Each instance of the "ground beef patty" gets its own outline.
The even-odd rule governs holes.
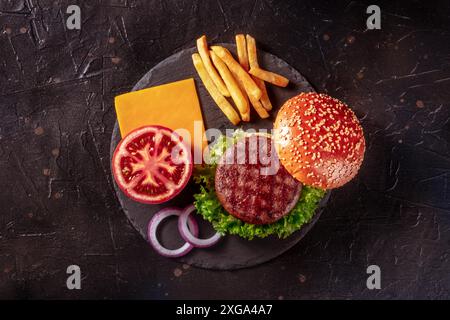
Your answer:
[[[219,161],[216,171],[215,182],[216,193],[220,202],[227,212],[245,222],[252,224],[269,224],[278,220],[290,212],[299,199],[302,185],[288,173],[278,160],[272,140],[269,136],[257,135],[251,135],[240,140],[226,151]]]

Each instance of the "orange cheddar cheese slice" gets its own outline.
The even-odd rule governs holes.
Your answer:
[[[190,143],[194,151],[194,155],[199,152],[200,156],[207,145],[204,132],[204,125],[198,98],[193,78],[175,82],[123,94],[115,97],[115,107],[121,135],[123,137],[133,130],[146,125],[159,125],[167,127],[180,133],[186,142]],[[187,133],[191,137],[186,137]]]

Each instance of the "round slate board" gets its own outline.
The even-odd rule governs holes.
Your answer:
[[[216,246],[205,249],[194,249],[187,255],[178,260],[197,267],[222,270],[230,270],[254,266],[275,258],[296,244],[308,232],[318,219],[330,195],[329,191],[322,200],[312,221],[286,239],[281,240],[274,236],[263,239],[256,239],[249,241],[236,236],[227,235]],[[201,82],[192,63],[191,54],[197,52],[196,48],[190,48],[173,55],[158,64],[142,77],[140,81],[134,86],[133,91],[194,77],[206,128],[216,128],[223,131],[228,128],[237,128],[232,125],[215,104]],[[272,118],[261,120],[252,109],[251,123],[242,123],[238,126],[247,129],[251,128],[260,129],[272,129],[274,119],[279,108],[287,99],[300,93],[314,91],[312,87],[301,74],[285,62],[277,57],[268,53],[259,51],[259,58],[261,66],[288,77],[290,81],[288,88],[280,88],[269,85],[268,90],[274,109],[270,112]],[[147,225],[153,214],[165,207],[172,206],[183,207],[193,202],[193,195],[199,190],[191,181],[187,186],[175,199],[160,205],[147,205],[138,203],[126,197],[114,182],[114,186],[119,200],[125,213],[133,225],[146,240]],[[176,221],[167,221],[158,228],[162,242],[169,247],[177,247],[182,243],[176,225]],[[121,138],[116,121],[112,137],[110,152],[112,156],[114,150]],[[210,231],[201,235],[206,237],[212,234],[212,229],[206,221],[201,221],[200,229]],[[222,44],[235,54],[235,46],[230,44]],[[199,214],[197,218],[201,220]]]

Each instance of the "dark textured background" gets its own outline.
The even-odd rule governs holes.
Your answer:
[[[278,299],[309,298],[450,298],[450,102],[450,9],[447,1],[393,2],[379,3],[382,11],[382,31],[366,31],[366,5],[355,1],[241,1],[137,1],[130,0],[74,1],[0,0],[0,246],[0,298],[269,298]],[[282,58],[306,76],[318,91],[328,93],[349,103],[362,120],[367,140],[366,159],[357,179],[336,191],[318,223],[300,243],[281,257],[259,267],[233,272],[207,271],[177,264],[155,254],[127,221],[114,195],[109,167],[109,145],[115,117],[112,97],[129,90],[144,73],[162,59],[184,48],[193,47],[195,38],[204,33],[214,42],[231,42],[237,32],[253,33],[263,49]],[[65,8],[72,3],[80,4],[82,12],[82,30],[65,30]],[[80,264],[83,277],[81,291],[65,289],[66,266]],[[366,290],[366,267],[371,264],[380,265],[382,272],[382,290]]]

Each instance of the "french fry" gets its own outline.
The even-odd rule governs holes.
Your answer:
[[[250,68],[260,67],[259,66],[257,56],[256,42],[254,38],[251,36],[247,34],[246,37],[247,48],[248,54],[248,59]],[[262,91],[261,102],[264,108],[268,111],[272,110],[272,105],[268,95],[266,86],[263,80],[253,77],[253,79],[258,86],[261,90]]]
[[[260,117],[260,118],[264,119],[269,117],[269,115],[267,111],[259,100],[254,100],[250,95],[249,97],[250,101],[253,107]]]
[[[249,73],[254,76],[260,79],[273,84],[281,87],[285,87],[288,85],[289,81],[288,79],[282,76],[272,72],[264,70],[258,67],[254,67],[250,69]]]
[[[237,53],[239,62],[243,69],[248,72],[249,68],[249,62],[248,57],[246,40],[244,35],[243,34],[239,34],[235,36],[236,41]]]
[[[238,59],[240,64],[244,70],[248,72],[249,68],[249,59],[247,49],[247,43],[244,35],[239,33],[236,37],[236,43]],[[261,118],[267,118],[269,115],[264,109],[259,101],[254,99],[251,95],[246,98],[249,98],[253,107]],[[262,87],[261,84],[264,85],[264,82],[259,79],[252,77],[254,81],[261,90],[262,92],[261,101],[264,95],[265,87],[266,86]],[[267,97],[267,90],[266,95]]]
[[[221,94],[226,97],[231,97],[225,84],[213,66],[210,59],[207,41],[205,34],[203,36],[197,39],[197,48],[204,65],[210,77]]]
[[[239,87],[242,93],[247,104],[248,105],[250,105],[249,98],[247,93],[240,78],[234,73],[230,71],[231,72]],[[248,112],[242,115],[242,120],[246,122],[249,122],[250,120],[250,109],[248,109]]]
[[[246,93],[245,88],[244,90],[243,85],[239,78],[234,74],[233,74],[239,85],[244,95],[246,100],[250,102],[252,106],[260,117],[264,119],[265,118],[269,117],[269,115],[266,110],[262,107],[260,101],[254,99]],[[243,116],[242,118],[243,121],[250,121],[250,112],[246,115],[245,120]]]
[[[233,74],[234,74],[239,78],[242,83],[245,90],[250,97],[251,95],[254,100],[258,100],[261,98],[262,92],[260,88],[256,84],[251,77],[241,66],[233,57],[230,52],[226,49],[222,47],[218,46],[212,46],[211,48],[225,63]]]
[[[239,85],[223,61],[212,51],[210,51],[210,55],[213,63],[223,80],[226,85],[229,92],[240,114],[243,121],[249,121],[249,117],[250,113],[248,100],[246,98],[240,88]]]
[[[215,102],[218,106],[231,122],[232,124],[237,125],[240,121],[239,115],[231,105],[221,93],[215,85],[207,71],[203,62],[200,55],[195,52],[192,56],[193,64],[199,75],[205,87]]]
[[[269,115],[262,105],[261,105],[260,101],[256,100],[247,94],[240,79],[235,75],[233,74],[239,85],[244,95],[247,102],[250,101],[250,102],[252,106],[260,117],[264,119],[265,118],[269,117]],[[249,113],[245,115],[245,119],[243,115],[242,119],[244,121],[250,121],[250,112],[247,112]]]
[[[268,111],[272,110],[272,105],[268,95],[267,89],[264,81],[260,79],[253,76],[252,77],[257,85],[259,86],[262,92],[262,95],[260,100],[264,108]]]
[[[257,55],[256,42],[254,38],[247,34],[246,37],[247,45],[248,57],[250,68],[260,67],[257,59]]]

